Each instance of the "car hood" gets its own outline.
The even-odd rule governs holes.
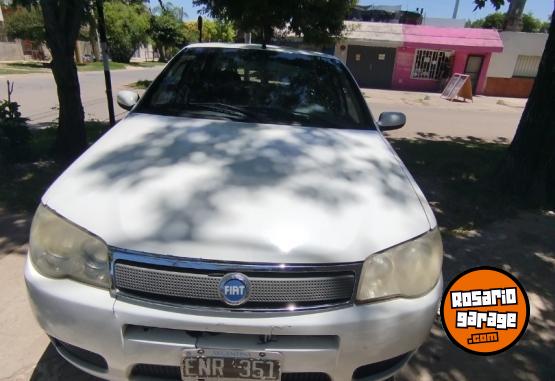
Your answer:
[[[65,171],[43,196],[43,203],[77,225],[100,237],[110,246],[144,252],[213,260],[282,263],[329,263],[362,261],[369,255],[429,231],[431,223],[420,192],[391,148],[379,132],[246,123],[217,120],[181,118],[142,114],[131,114],[108,132]]]

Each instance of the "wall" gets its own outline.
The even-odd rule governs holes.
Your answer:
[[[493,54],[489,68],[486,77],[508,78],[512,78],[518,55],[542,56],[547,39],[548,33],[538,33],[508,32],[504,31],[500,33],[504,46],[503,52]]]
[[[425,91],[430,92],[439,91],[439,81],[434,80],[416,79],[411,79],[411,74],[414,61],[415,52],[416,48],[397,48],[396,59],[392,81],[392,88],[398,90]]]
[[[484,93],[485,95],[492,96],[514,97],[521,98],[527,98],[531,91],[534,82],[534,78],[520,78],[516,77],[512,78],[504,78],[488,77]]]
[[[396,24],[373,22],[367,22],[345,21],[344,39],[336,43],[334,53],[345,65],[347,60],[348,46],[351,45],[368,46],[397,48],[403,46],[403,26],[400,24]],[[342,45],[345,49],[341,50]]]
[[[441,90],[441,83],[437,80],[411,79],[411,74],[416,48],[404,47],[397,49],[397,55],[392,82],[392,88],[399,90],[424,91],[432,92]],[[469,50],[457,49],[454,54],[452,73],[464,73],[467,59],[469,54],[474,54],[470,47]],[[475,53],[480,55],[484,55],[484,59],[480,75],[476,89],[477,94],[482,94],[485,88],[487,68],[490,61],[491,53]]]
[[[18,41],[14,42],[0,42],[0,61],[13,61],[24,60],[24,56],[22,47],[21,42]]]

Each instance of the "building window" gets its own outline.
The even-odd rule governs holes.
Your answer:
[[[519,55],[515,66],[513,76],[516,77],[529,77],[533,78],[536,77],[538,70],[540,64],[541,58],[540,56],[535,56]]]
[[[415,57],[412,69],[411,78],[416,79],[422,79],[439,80],[444,76],[450,74],[447,72],[449,69],[449,58],[452,52],[448,51],[444,51],[423,49],[416,49]]]

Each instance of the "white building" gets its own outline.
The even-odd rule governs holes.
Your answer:
[[[527,97],[531,90],[534,80],[536,76],[548,36],[548,33],[536,33],[514,32],[505,31],[500,33],[504,47],[503,53],[493,53],[487,74],[487,79],[485,91],[486,95],[518,97]]]

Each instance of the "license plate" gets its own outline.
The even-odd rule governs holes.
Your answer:
[[[197,349],[193,350],[185,350],[181,367],[182,381],[214,381],[243,380],[263,380],[265,381],[280,380],[281,372],[281,354],[277,352],[260,352],[236,350],[202,349]]]

